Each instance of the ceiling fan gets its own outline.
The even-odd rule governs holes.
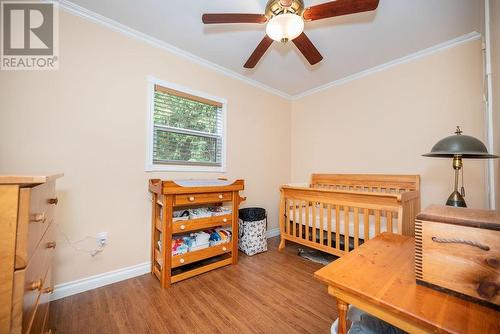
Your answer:
[[[324,59],[320,53],[304,32],[304,22],[313,21],[338,16],[374,10],[378,7],[379,0],[337,0],[306,8],[304,6],[303,0],[269,0],[266,6],[265,14],[230,13],[214,14],[203,14],[202,18],[203,24],[240,23],[256,23],[260,24],[267,23],[266,28],[266,35],[244,65],[245,68],[254,68],[266,51],[274,41],[279,41],[285,43],[291,40],[312,66]]]

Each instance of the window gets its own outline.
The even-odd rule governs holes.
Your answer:
[[[194,91],[171,84],[150,79],[150,92],[149,143],[147,170],[154,171],[225,171],[225,121],[226,101],[219,98],[211,97],[206,94]]]

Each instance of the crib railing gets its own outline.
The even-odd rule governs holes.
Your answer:
[[[366,191],[376,192],[399,193],[407,191],[419,191],[420,179],[419,175],[397,175],[375,174],[312,174],[311,179],[311,187],[314,188],[338,190],[343,190]]]
[[[286,240],[292,241],[336,255],[341,256],[379,234],[386,231],[408,235],[414,235],[414,217],[420,208],[419,191],[409,191],[399,192],[342,190],[319,188],[309,188],[289,186],[282,186],[281,191],[280,216],[280,228],[281,238],[280,249],[284,248]]]

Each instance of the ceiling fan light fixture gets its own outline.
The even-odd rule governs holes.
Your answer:
[[[304,29],[304,21],[302,17],[298,15],[290,13],[286,13],[275,16],[268,21],[266,28],[266,32],[269,37],[274,40],[280,42],[287,42],[292,40],[301,35]]]

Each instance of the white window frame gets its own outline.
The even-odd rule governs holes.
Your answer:
[[[226,173],[227,146],[227,99],[213,96],[209,94],[178,85],[173,83],[158,79],[152,76],[147,76],[148,103],[147,120],[147,152],[145,170],[147,172],[213,172]],[[168,88],[184,93],[196,96],[222,104],[222,139],[221,166],[186,165],[178,164],[155,164],[153,160],[154,134],[154,126],[153,122],[155,85],[159,85]]]

